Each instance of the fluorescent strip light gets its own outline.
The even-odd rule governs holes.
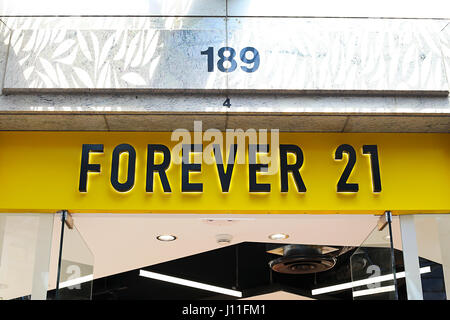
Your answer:
[[[368,295],[376,294],[386,292],[390,292],[395,291],[395,286],[393,285],[389,286],[381,287],[369,289],[356,291],[353,292],[353,297],[358,297]]]
[[[224,288],[206,284],[201,283],[180,278],[169,276],[144,270],[140,270],[139,275],[145,277],[149,278],[168,282],[186,286],[200,289],[219,293],[237,297],[242,297],[242,292]]]
[[[317,295],[332,292],[344,290],[359,286],[393,280],[393,274],[383,275],[385,276],[372,277],[367,279],[336,285],[312,290],[312,295]],[[431,272],[431,268],[429,266],[420,269],[420,273],[422,274]],[[396,279],[405,278],[405,272],[396,273]]]
[[[63,282],[62,281],[59,285],[59,289],[77,285],[83,283],[88,282],[93,280],[93,274],[92,274],[78,278],[73,279]]]

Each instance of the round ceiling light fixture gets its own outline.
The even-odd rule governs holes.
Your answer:
[[[158,239],[156,240],[168,242],[170,241],[173,241],[177,239],[177,237],[173,235],[160,235],[156,237]]]
[[[231,243],[232,239],[232,235],[228,234],[219,234],[217,235],[216,236],[216,242],[221,245],[226,245]]]
[[[283,240],[289,238],[289,235],[288,234],[280,233],[275,233],[270,235],[269,234],[269,239],[274,240]]]

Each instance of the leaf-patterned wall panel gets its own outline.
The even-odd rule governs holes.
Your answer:
[[[250,45],[261,49],[261,65],[259,71],[246,76],[236,72],[229,74],[229,89],[263,89],[354,90],[375,91],[380,90],[417,91],[426,90],[447,91],[447,85],[439,39],[439,24],[432,21],[335,19],[286,19],[266,18],[264,26],[258,19],[230,19],[228,26],[228,41],[238,48]],[[267,36],[270,28],[271,37]]]
[[[32,21],[17,18],[9,24],[14,26],[5,79],[5,88],[10,89],[191,89],[280,90],[439,91],[448,91],[448,85],[444,65],[445,40],[439,39],[442,21],[424,20],[360,19],[228,18],[226,29],[223,18],[191,18],[169,17],[165,18],[118,18],[115,27],[111,19],[100,22],[92,18],[73,19],[51,18]],[[228,46],[235,51],[236,70],[227,73],[219,70],[219,49]],[[254,66],[242,62],[241,49],[251,47],[258,50],[260,61],[258,69],[253,72],[246,72],[242,67]],[[210,47],[214,50],[213,72],[208,72],[207,56],[200,53]]]
[[[57,16],[104,15],[115,16],[119,15],[138,16],[160,15],[207,16],[209,15],[214,16],[225,15],[226,7],[226,0],[134,0],[130,2],[109,0],[79,0],[69,4],[65,1],[41,0],[37,4],[35,0],[2,0],[0,7],[0,15],[19,16]]]
[[[182,88],[193,89],[204,88],[208,89],[225,88],[225,74],[215,74],[212,81],[207,83],[201,72],[196,76],[191,73],[203,68],[199,59],[191,59],[194,54],[203,50],[204,38],[208,38],[217,47],[223,46],[224,34],[216,31],[194,32],[190,34],[190,42],[188,46],[184,45],[185,34],[190,31],[180,30],[175,31],[150,29],[142,30],[65,30],[65,37],[58,36],[61,30],[16,30],[24,40],[13,48],[9,56],[10,62],[7,67],[7,88],[60,89],[83,88],[111,89],[116,88],[155,88],[162,89]]]
[[[9,46],[10,40],[12,40],[16,42],[21,40],[16,38],[12,39],[11,38],[11,32],[9,28],[1,21],[0,22],[0,94],[3,87],[3,81],[4,77],[5,65],[7,61],[8,48]]]
[[[449,90],[450,88],[450,21],[445,27],[440,34],[440,38],[442,46],[442,50],[444,58],[444,62],[446,70],[446,74],[449,86]]]

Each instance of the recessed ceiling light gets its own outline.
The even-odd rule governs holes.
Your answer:
[[[161,241],[172,241],[176,240],[176,237],[172,235],[161,235],[157,236],[157,239]]]
[[[232,235],[226,234],[218,234],[217,236],[216,234],[216,239],[217,243],[221,245],[225,245],[231,243],[232,237]]]
[[[282,233],[274,233],[276,234],[271,234],[269,237],[269,239],[274,240],[281,240],[286,239],[290,236],[289,235]]]

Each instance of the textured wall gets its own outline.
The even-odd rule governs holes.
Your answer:
[[[0,95],[2,92],[3,84],[5,75],[7,59],[8,54],[9,44],[11,34],[11,30],[6,26],[6,24],[1,21],[0,22]]]
[[[439,32],[442,51],[442,54],[444,59],[445,73],[449,88],[450,90],[450,22],[447,22],[447,23],[443,29]]]
[[[4,89],[0,99],[0,130],[37,130],[170,131],[176,128],[192,128],[193,120],[202,120],[205,128],[278,128],[282,131],[335,132],[450,132],[450,101],[448,96],[450,67],[450,28],[447,20],[387,19],[367,19],[243,17],[160,17],[111,17],[107,18],[43,17],[2,18],[8,26],[0,24],[0,71]],[[238,67],[233,73],[217,71],[217,49],[227,45],[238,50],[250,45],[259,50],[261,63],[256,73],[246,73]],[[207,58],[199,52],[211,46],[215,49],[214,72],[207,72]],[[231,107],[222,106],[226,97],[231,98]],[[174,89],[183,91],[174,94]]]
[[[70,2],[53,0],[1,0],[0,5],[0,15],[30,16],[47,15],[115,15],[141,16],[158,15],[207,16],[224,16],[226,12],[231,16],[257,16],[342,17],[372,17],[377,18],[381,17],[408,18],[450,18],[449,11],[445,10],[448,6],[448,0],[434,0],[422,1],[418,0],[398,1],[394,3],[390,0],[365,1],[357,0],[276,0],[143,0],[133,0],[129,2],[118,0],[79,0]]]
[[[450,102],[448,97],[343,97],[280,95],[253,95],[233,94],[229,96],[232,104],[229,108],[222,106],[224,98],[222,94],[104,94],[92,93],[90,94],[14,94],[0,96],[0,130],[43,130],[102,131],[171,131],[178,128],[193,130],[194,121],[202,121],[203,130],[213,128],[224,130],[230,128],[251,129],[277,128],[281,131],[294,132],[450,132]]]
[[[6,18],[6,23],[13,30],[4,84],[5,91],[26,91],[32,89],[60,90],[101,89],[142,89],[237,90],[308,91],[409,92],[447,93],[449,86],[443,60],[448,58],[449,30],[441,31],[448,22],[440,20],[360,19],[247,18],[137,17],[110,18]],[[218,71],[218,49],[225,46],[233,47],[236,52],[237,69],[231,73]],[[240,61],[239,51],[250,46],[259,50],[260,64],[256,72],[248,73],[240,68],[247,65]],[[207,57],[199,52],[214,46],[214,72],[207,72]],[[6,40],[8,33],[2,31],[2,45]]]

